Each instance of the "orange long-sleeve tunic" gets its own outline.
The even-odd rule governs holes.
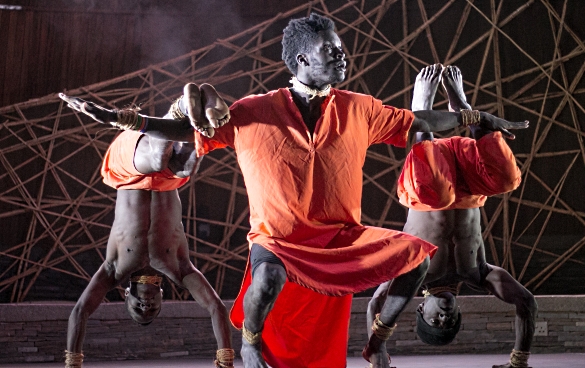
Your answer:
[[[493,132],[477,140],[458,136],[430,141],[422,141],[415,144],[407,156],[398,182],[397,193],[401,204],[418,211],[428,211],[475,208],[483,206],[488,196],[504,193],[516,189],[521,182],[521,172],[517,166],[513,153],[500,132]]]
[[[104,156],[101,171],[104,183],[109,186],[115,189],[136,189],[156,191],[169,191],[179,188],[189,181],[189,177],[184,178],[180,178],[174,175],[168,168],[160,172],[156,172],[151,174],[143,174],[137,171],[134,165],[134,157],[136,146],[142,134],[138,132],[130,131],[123,131],[113,140]]]
[[[368,147],[380,142],[404,147],[414,116],[412,112],[387,106],[370,96],[333,89],[321,106],[322,114],[312,134],[308,131],[288,89],[280,89],[264,95],[249,96],[233,104],[230,109],[231,121],[216,131],[212,140],[195,133],[198,153],[203,154],[213,149],[228,146],[235,149],[249,197],[251,230],[248,235],[249,244],[257,243],[276,254],[285,265],[288,279],[265,323],[263,335],[263,355],[272,367],[345,367],[351,294],[380,284],[414,268],[437,249],[431,244],[403,232],[361,225],[362,168]],[[247,268],[240,293],[231,311],[231,321],[237,328],[241,328],[244,316],[242,299],[252,278]]]

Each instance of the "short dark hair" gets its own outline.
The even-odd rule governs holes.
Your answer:
[[[460,328],[461,322],[461,312],[458,312],[458,318],[454,326],[450,328],[446,328],[434,327],[428,324],[424,319],[421,311],[417,309],[416,314],[416,332],[420,339],[425,343],[431,345],[446,345],[453,341]]]
[[[283,31],[284,35],[282,41],[283,50],[282,53],[282,59],[293,75],[296,75],[298,67],[296,59],[297,55],[308,51],[312,41],[317,38],[318,32],[332,30],[334,29],[334,22],[328,18],[312,12],[309,17],[290,20],[287,26]]]

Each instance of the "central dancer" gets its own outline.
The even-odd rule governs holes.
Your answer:
[[[249,197],[251,229],[248,236],[251,251],[241,290],[231,312],[232,323],[243,331],[242,358],[246,368],[267,367],[345,367],[351,299],[351,295],[393,279],[392,290],[372,326],[374,331],[362,353],[376,367],[389,367],[385,343],[391,333],[396,319],[422,283],[435,247],[426,241],[399,231],[361,225],[362,169],[369,145],[382,143],[405,147],[409,131],[440,131],[473,124],[514,137],[507,129],[527,128],[528,122],[513,123],[483,112],[464,110],[460,112],[422,111],[413,112],[384,105],[372,96],[331,88],[331,84],[341,82],[345,79],[346,63],[340,39],[334,30],[334,21],[316,14],[290,21],[284,30],[283,59],[293,75],[291,87],[239,99],[230,108],[231,119],[204,118],[204,108],[187,110],[186,106],[195,106],[200,97],[194,84],[185,86],[185,95],[175,104],[176,116],[188,115],[191,123],[148,118],[148,125],[119,123],[117,113],[83,101],[83,111],[99,121],[128,129],[138,127],[148,135],[165,139],[194,142],[199,155],[227,146],[235,149]]]

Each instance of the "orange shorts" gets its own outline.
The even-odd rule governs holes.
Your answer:
[[[415,144],[406,159],[399,179],[397,192],[400,202],[411,209],[422,211],[475,208],[483,206],[488,196],[504,193],[516,189],[521,182],[521,173],[516,164],[515,157],[499,131],[494,132],[476,140],[458,136],[430,141],[423,141]]]
[[[139,140],[143,134],[132,131],[123,131],[113,141],[105,154],[101,171],[104,183],[109,186],[116,189],[136,189],[156,191],[168,191],[176,189],[184,185],[189,179],[189,177],[183,178],[177,177],[168,168],[160,172],[149,174],[143,174],[137,171],[134,165],[134,153]]]

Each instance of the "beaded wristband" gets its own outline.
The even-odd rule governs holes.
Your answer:
[[[76,353],[65,350],[65,368],[81,368],[84,356],[84,354],[82,353]]]
[[[382,321],[381,323],[380,318],[379,319],[380,314],[377,314],[374,321],[373,322],[372,326],[372,330],[377,337],[381,340],[385,341],[388,340],[397,326],[395,323],[392,327],[385,325]]]
[[[181,110],[179,104],[183,96],[181,96],[176,100],[174,101],[169,110],[169,112],[173,118],[173,119],[177,120],[181,120],[185,118],[186,118],[186,116]]]
[[[462,109],[460,110],[461,120],[461,126],[467,127],[470,126],[475,126],[479,125],[481,119],[480,114],[481,113],[477,110]]]
[[[218,349],[216,353],[216,359],[214,362],[216,368],[225,368],[234,367],[233,363],[235,358],[235,353],[233,349],[228,348],[224,348],[222,349]]]
[[[246,328],[244,324],[242,328],[242,333],[243,337],[250,345],[254,345],[258,344],[261,340],[261,331],[256,333],[253,333]]]
[[[518,368],[524,368],[528,367],[528,360],[530,353],[531,352],[526,352],[513,349],[510,355],[510,363],[511,367]]]

